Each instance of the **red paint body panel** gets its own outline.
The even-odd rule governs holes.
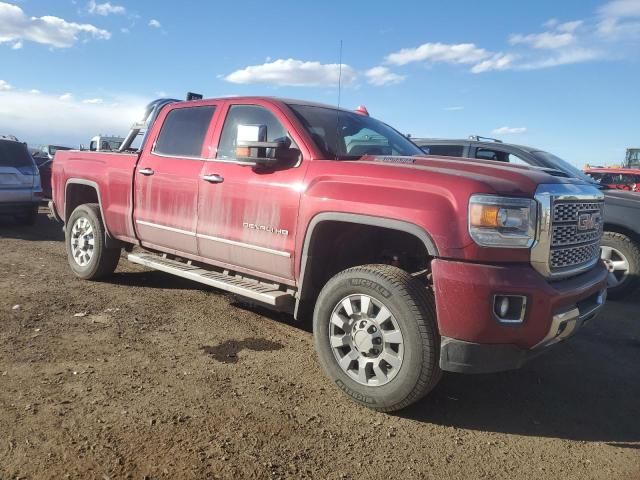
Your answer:
[[[432,264],[439,330],[441,335],[475,343],[498,344],[512,344],[528,349],[540,342],[548,332],[553,315],[571,309],[577,302],[601,291],[606,283],[607,269],[601,264],[580,276],[551,283],[528,265],[487,265],[436,259]],[[518,327],[500,325],[493,315],[490,300],[494,294],[511,295],[523,295],[527,297],[527,311],[523,325]]]
[[[188,102],[190,106],[217,105],[199,159],[172,159],[153,155],[152,148],[168,112],[186,105],[178,103],[165,107],[151,129],[140,157],[128,154],[58,151],[53,171],[54,207],[61,218],[65,218],[65,185],[74,178],[94,183],[99,189],[106,227],[114,238],[225,267],[294,286],[300,285],[302,254],[309,225],[317,215],[326,212],[356,214],[399,220],[419,227],[432,238],[439,256],[433,263],[434,284],[441,335],[472,342],[513,343],[527,348],[537,343],[547,331],[553,314],[605,287],[603,266],[569,280],[551,283],[529,266],[529,249],[483,248],[474,243],[467,232],[467,213],[469,196],[479,193],[532,198],[539,184],[572,183],[526,167],[475,160],[450,159],[439,157],[409,158],[400,163],[383,162],[373,156],[354,161],[326,160],[284,101],[270,98],[250,97]],[[227,109],[236,104],[260,105],[270,110],[282,123],[302,152],[302,162],[294,167],[268,172],[235,163],[216,161],[217,147]],[[531,306],[523,327],[500,327],[491,315],[491,298],[495,292],[527,294]],[[248,223],[288,231],[284,235],[247,227]],[[205,183],[201,175],[220,174],[224,183]],[[134,220],[160,225],[163,229],[134,225]],[[144,178],[138,171],[151,167],[157,174]]]

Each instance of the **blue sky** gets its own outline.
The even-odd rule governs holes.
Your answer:
[[[371,114],[414,136],[461,137],[476,133],[547,149],[575,163],[607,164],[622,161],[625,147],[640,146],[640,128],[637,121],[640,103],[640,0],[581,0],[516,2],[503,0],[472,1],[318,2],[290,1],[269,2],[149,1],[22,0],[0,3],[0,133],[13,133],[31,143],[86,143],[96,133],[124,133],[148,100],[165,95],[181,98],[189,90],[213,96],[250,94],[295,97],[336,104],[340,39],[343,43],[343,71],[342,107],[366,105]]]

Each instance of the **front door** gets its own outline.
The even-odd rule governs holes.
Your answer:
[[[215,158],[210,158],[203,166],[199,191],[199,214],[197,233],[200,255],[209,259],[272,279],[291,283],[294,276],[293,267],[296,225],[306,163],[302,161],[302,154],[294,137],[288,130],[286,117],[276,110],[265,106],[249,104],[228,105],[225,120],[220,133]],[[259,126],[264,137],[262,141],[272,142],[277,139],[287,137],[291,140],[292,161],[269,169],[260,168],[244,165],[236,157],[238,125]]]
[[[199,176],[204,164],[203,153],[204,141],[211,126],[216,106],[211,105],[171,108],[164,117],[159,117],[157,121],[162,126],[154,141],[150,138],[151,144],[145,148],[135,172],[135,196],[134,221],[137,234],[143,246],[159,249],[171,253],[185,253],[197,255],[198,251],[196,235],[198,208],[198,189],[200,185]]]

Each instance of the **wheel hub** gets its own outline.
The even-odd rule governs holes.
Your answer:
[[[352,341],[355,349],[366,357],[377,357],[382,351],[382,346],[383,340],[380,328],[371,320],[360,320],[358,321],[354,321],[353,329],[351,335]]]
[[[355,381],[365,386],[378,386],[386,384],[396,376],[403,362],[404,348],[403,336],[398,323],[386,306],[375,298],[365,294],[355,294],[342,299],[335,307],[332,313],[329,331],[329,339],[334,356],[340,368]]]
[[[69,241],[73,258],[78,265],[83,267],[89,264],[93,255],[94,249],[94,233],[93,228],[89,220],[84,217],[80,217],[73,224]]]

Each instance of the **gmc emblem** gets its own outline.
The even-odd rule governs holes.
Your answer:
[[[599,228],[601,223],[601,214],[596,212],[597,213],[588,213],[580,214],[578,217],[577,229],[582,231],[587,230],[593,230]]]

